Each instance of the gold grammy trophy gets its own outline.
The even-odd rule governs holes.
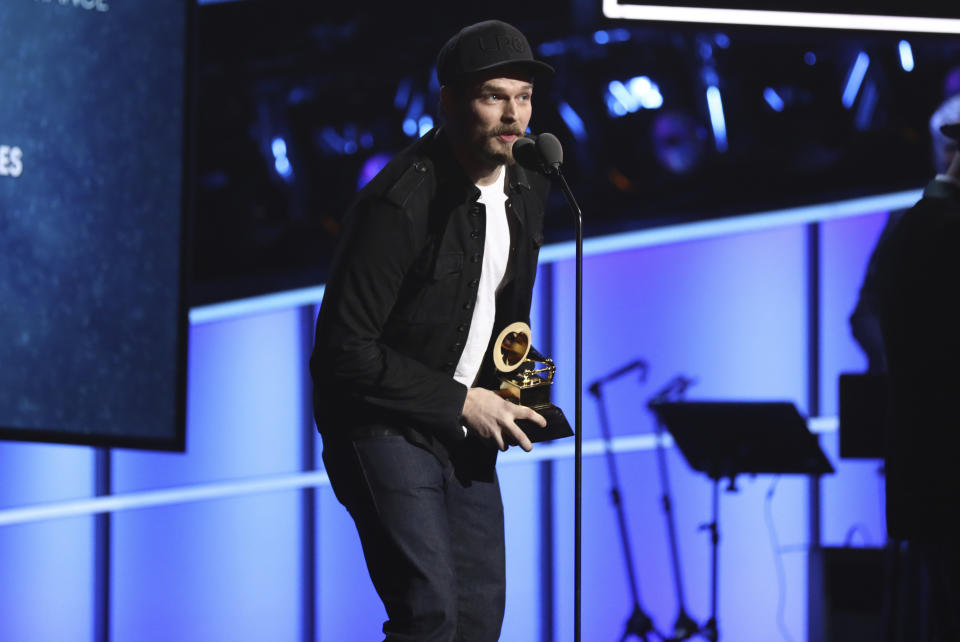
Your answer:
[[[543,428],[528,420],[518,420],[517,424],[532,442],[546,441],[572,436],[573,432],[562,411],[550,401],[550,392],[556,369],[553,360],[539,353],[531,344],[531,330],[525,322],[515,322],[506,327],[499,335],[493,347],[493,362],[500,375],[501,385],[500,394],[510,401],[533,409],[547,419],[547,426]]]

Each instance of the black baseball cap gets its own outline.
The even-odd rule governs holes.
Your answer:
[[[950,138],[957,141],[960,141],[960,122],[957,123],[941,125],[940,129],[941,133]]]
[[[555,70],[550,65],[534,59],[529,43],[523,34],[513,26],[498,20],[489,20],[467,26],[447,41],[440,51],[437,60],[437,75],[441,86],[447,85],[472,74],[490,71],[509,66],[528,71],[533,75],[546,73],[553,74]]]

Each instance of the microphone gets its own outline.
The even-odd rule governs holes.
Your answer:
[[[647,362],[641,359],[639,359],[629,363],[609,374],[596,380],[589,385],[588,391],[595,396],[599,396],[600,386],[623,376],[636,369],[641,369],[639,378],[640,382],[644,382],[647,374],[648,366]]]
[[[562,147],[558,139],[553,134],[545,133],[539,136],[536,141],[536,147],[543,164],[547,169],[547,173],[557,173],[563,161],[563,152]]]
[[[538,136],[520,137],[514,144],[512,150],[513,155],[517,162],[523,166],[550,175],[558,173],[563,160],[563,150],[559,141],[553,134],[545,133]]]

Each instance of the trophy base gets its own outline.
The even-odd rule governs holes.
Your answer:
[[[559,439],[573,436],[573,431],[561,409],[551,403],[539,405],[530,407],[543,416],[547,421],[546,427],[541,427],[530,420],[517,420],[517,424],[529,439],[534,443]]]

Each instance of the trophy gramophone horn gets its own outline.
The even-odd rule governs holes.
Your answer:
[[[561,410],[550,402],[550,392],[556,367],[552,359],[541,354],[531,344],[531,329],[525,322],[514,322],[506,327],[498,336],[492,347],[492,357],[501,382],[500,394],[507,400],[533,409],[547,420],[547,425],[544,429],[528,420],[517,420],[517,424],[531,441],[544,441],[571,436],[573,433]]]
[[[494,345],[493,352],[493,359],[496,369],[503,373],[510,373],[520,367],[526,359],[531,349],[531,330],[525,322],[514,322],[506,327],[499,335]]]

